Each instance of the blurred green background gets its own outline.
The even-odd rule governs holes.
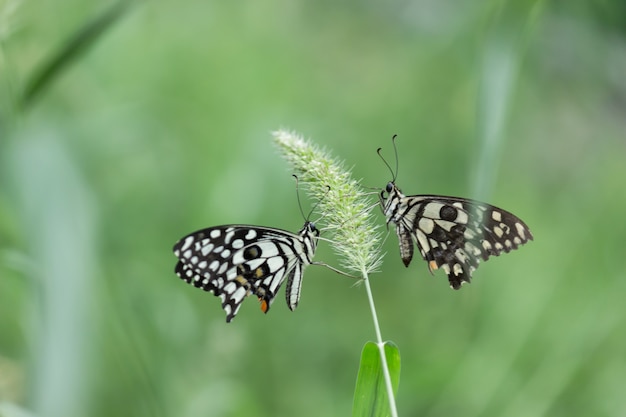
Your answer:
[[[375,153],[379,146],[393,165],[391,136],[398,133],[399,185],[407,194],[445,194],[479,198],[518,214],[532,228],[536,241],[479,267],[472,284],[452,292],[442,271],[431,277],[424,262],[416,259],[407,270],[401,263],[394,234],[386,240],[384,267],[371,278],[384,338],[396,342],[403,356],[397,404],[402,416],[626,416],[626,272],[626,9],[624,1],[570,2],[348,1],[136,2],[96,36],[82,31],[112,6],[112,2],[0,0],[0,416],[349,416],[360,351],[374,333],[364,289],[322,267],[306,270],[301,303],[294,313],[287,309],[282,291],[268,315],[261,314],[256,299],[246,301],[235,320],[227,325],[217,298],[188,286],[174,275],[173,242],[195,229],[226,223],[259,224],[297,231],[303,223],[289,169],[272,144],[270,132],[281,127],[295,130],[329,150],[370,187],[383,187],[392,176]],[[82,54],[70,55],[31,100],[22,100],[38,73],[73,40],[86,40]],[[323,243],[315,258],[337,266],[339,262]],[[315,203],[303,198],[305,213]]]

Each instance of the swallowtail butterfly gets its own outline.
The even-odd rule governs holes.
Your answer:
[[[192,233],[178,241],[173,248],[174,254],[179,260],[175,268],[175,273],[186,282],[220,297],[226,316],[226,322],[230,322],[236,315],[244,299],[252,293],[257,296],[261,304],[261,311],[267,313],[282,283],[287,279],[286,298],[288,307],[293,311],[299,303],[304,268],[312,262],[318,239],[319,231],[312,222],[306,221],[302,229],[296,234],[273,228],[243,225],[227,225],[208,228]]]
[[[480,261],[487,261],[490,256],[498,256],[503,252],[507,253],[533,239],[532,233],[523,221],[509,212],[488,204],[464,198],[435,195],[404,195],[396,185],[394,173],[393,179],[380,194],[380,202],[388,223],[394,223],[399,241],[400,253],[404,265],[408,267],[412,259],[415,243],[431,272],[442,267],[448,276],[450,286],[454,289],[459,289],[464,282],[470,282],[473,272],[478,268]]]

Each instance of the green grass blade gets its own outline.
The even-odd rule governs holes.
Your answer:
[[[21,98],[21,102],[22,108],[28,108],[47,86],[68,67],[71,62],[79,57],[81,53],[89,49],[112,25],[115,22],[122,16],[127,7],[132,2],[121,0],[102,12],[99,16],[87,23],[74,34],[70,39],[36,70],[34,74],[27,84]]]
[[[354,399],[352,417],[385,417],[390,415],[390,408],[381,363],[379,350],[377,346],[374,342],[369,342],[364,345],[361,357],[360,366],[357,378]],[[385,342],[385,353],[393,388],[394,393],[397,393],[400,375],[400,352],[396,345],[391,342]]]

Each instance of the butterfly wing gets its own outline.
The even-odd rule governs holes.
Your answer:
[[[304,265],[310,263],[315,249],[314,236],[311,235],[311,230],[317,231],[307,223],[299,235],[278,229],[253,226],[238,225],[218,226],[197,231],[183,238],[174,245],[174,254],[180,259],[174,271],[180,278],[221,298],[228,323],[235,317],[245,297],[253,293],[260,299],[262,311],[267,312],[285,278],[289,280],[287,298],[290,309],[295,309],[299,299],[301,282]]]
[[[431,271],[442,267],[446,273],[452,288],[459,289],[463,282],[470,282],[473,271],[478,267],[481,260],[485,261],[491,256],[497,256],[504,252],[508,252],[533,239],[531,232],[524,222],[511,213],[491,205],[468,199],[434,195],[424,195],[406,196],[399,194],[393,218],[400,243],[401,253],[405,266],[410,263],[413,252],[412,248],[413,240],[417,245],[421,255],[426,260]]]

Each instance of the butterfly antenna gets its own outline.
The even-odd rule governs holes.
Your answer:
[[[397,149],[395,143],[395,139],[397,136],[395,133],[392,138],[392,141],[394,148],[396,166],[395,173],[394,171],[384,157],[382,156],[381,151],[382,148],[377,148],[377,152],[379,156],[387,167],[392,175],[392,182],[396,182],[395,181],[397,177],[398,167],[398,156]]]
[[[324,197],[317,202],[310,211],[309,215],[308,215],[307,219],[308,221],[315,210],[319,205],[323,199],[327,196],[331,189],[331,187],[327,185],[327,190],[324,195]],[[318,221],[325,216],[323,214],[322,216]]]
[[[297,175],[293,174],[292,175],[296,181],[296,188],[298,205],[302,216],[307,221],[309,221],[311,216],[315,210],[323,199],[318,200],[318,201],[312,208],[307,216],[305,216],[303,211],[299,193],[299,179]],[[327,186],[328,189],[324,195],[324,199],[328,193],[331,189],[330,186]]]
[[[293,174],[292,175],[296,181],[296,192],[299,209],[303,218],[305,218],[306,221],[308,221],[308,217],[305,217],[302,207],[300,198],[299,193],[299,179],[297,175]]]
[[[398,171],[399,165],[399,158],[397,150],[396,142],[395,141],[398,135],[396,134],[395,133],[392,137],[392,141],[394,149],[395,159],[395,165],[396,167],[395,172],[393,176],[394,183],[397,178]]]

